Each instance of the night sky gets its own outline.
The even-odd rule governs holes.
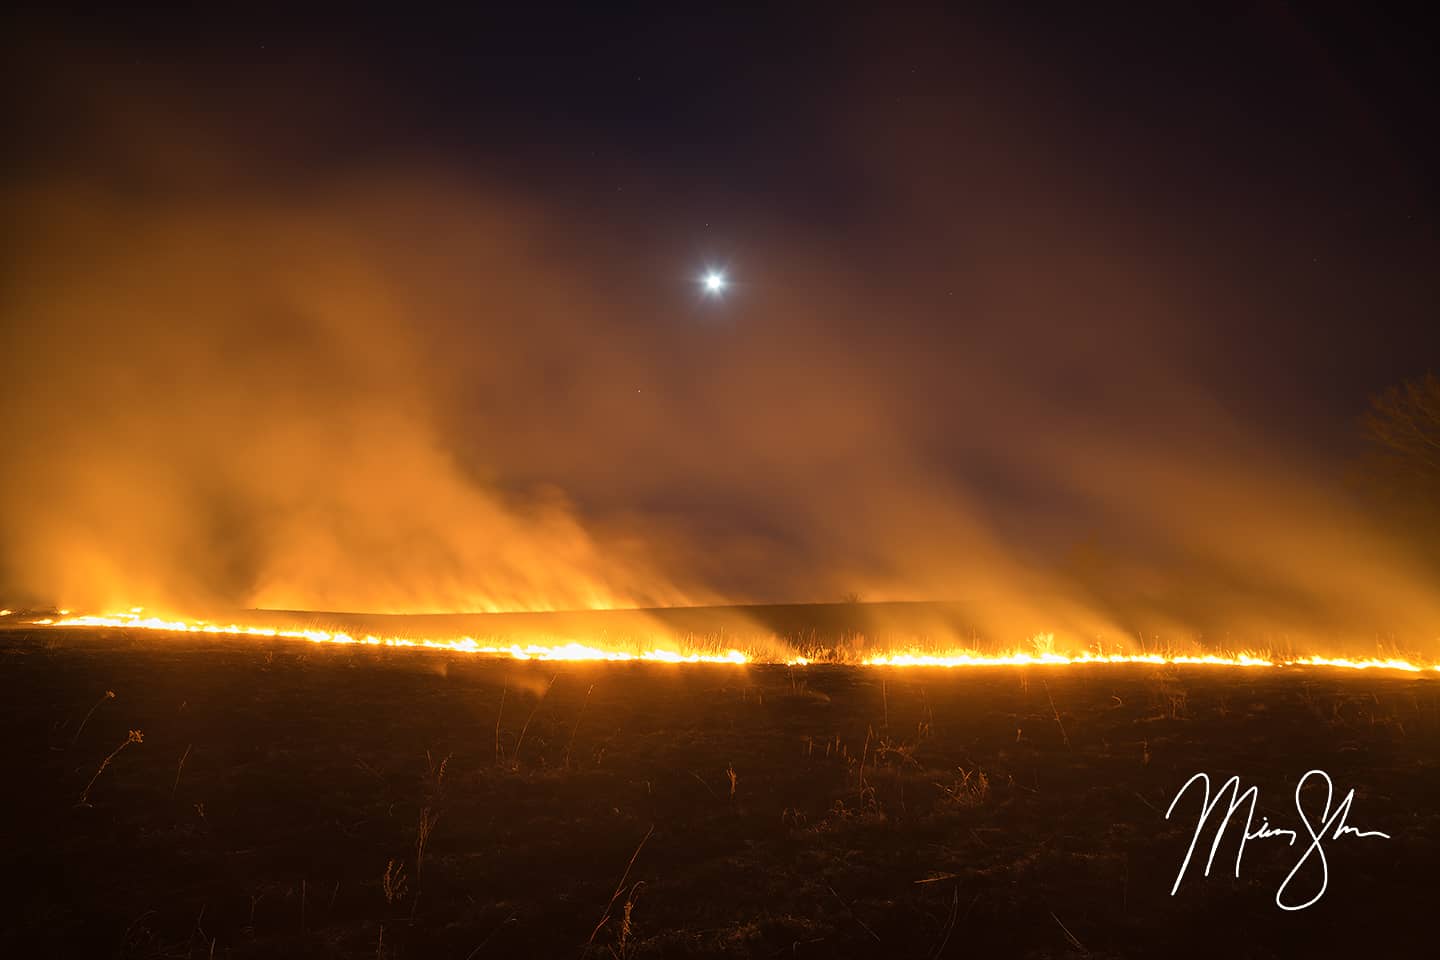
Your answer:
[[[970,599],[996,623],[1057,610],[1086,630],[1137,609],[1162,622],[1433,624],[1440,600],[1410,551],[1375,524],[1349,485],[1369,395],[1438,366],[1436,32],[1400,8],[1318,13],[1295,4],[1220,5],[852,16],[823,7],[767,15],[548,9],[532,15],[194,16],[125,13],[8,15],[4,29],[12,137],[4,155],[8,269],[0,372],[7,387],[0,590],[35,602],[170,603],[421,610],[868,597]],[[720,267],[732,283],[720,298],[704,297],[697,278]]]

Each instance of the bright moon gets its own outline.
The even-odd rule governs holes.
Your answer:
[[[703,288],[706,294],[712,296],[717,296],[721,294],[727,285],[726,278],[722,272],[712,270],[707,272],[702,279]]]

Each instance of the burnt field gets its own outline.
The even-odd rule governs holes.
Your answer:
[[[1391,956],[1428,936],[1440,862],[1440,682],[1380,671],[1113,666],[943,669],[514,662],[422,651],[99,632],[39,631],[0,633],[0,677],[9,720],[4,739],[6,901],[0,949],[12,956],[224,957],[1075,956],[1325,956],[1358,949]],[[1200,876],[1209,834],[1176,897],[1169,893],[1195,828],[1200,796],[1192,791],[1167,823],[1163,811],[1195,772],[1259,786],[1259,811],[1272,825],[1299,829],[1294,784],[1309,769],[1327,770],[1339,793],[1356,788],[1349,824],[1392,836],[1327,841],[1328,892],[1309,910],[1282,912],[1274,895],[1306,843],[1252,839],[1234,879],[1234,839],[1223,844],[1210,878]],[[1320,882],[1315,860],[1294,887],[1299,900]]]

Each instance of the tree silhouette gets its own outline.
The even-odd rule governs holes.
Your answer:
[[[1428,373],[1422,377],[1390,388],[1372,399],[1370,412],[1364,420],[1367,434],[1376,447],[1379,458],[1393,479],[1417,486],[1420,491],[1432,497],[1440,495],[1440,378]]]

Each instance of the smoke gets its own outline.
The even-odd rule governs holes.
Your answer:
[[[159,600],[330,609],[515,609],[671,603],[685,598],[622,538],[601,539],[583,526],[562,494],[545,488],[510,497],[459,461],[455,439],[441,434],[434,403],[447,376],[504,361],[521,329],[510,285],[545,281],[493,251],[507,240],[522,246],[525,227],[477,201],[466,201],[475,225],[431,239],[473,257],[474,273],[446,278],[452,296],[474,285],[470,334],[456,342],[427,342],[420,328],[436,301],[403,288],[424,272],[423,251],[407,257],[396,243],[421,227],[387,211],[386,186],[377,183],[359,212],[350,196],[280,208],[257,195],[170,204],[60,188],[24,195],[9,213],[25,226],[5,356],[11,401],[7,406],[7,569],[21,591],[86,606]],[[485,361],[436,368],[437,359],[447,350],[485,353]],[[488,451],[482,423],[467,445]],[[435,200],[419,200],[423,215],[437,215]]]
[[[1013,639],[1052,630],[1076,637],[1341,635],[1432,643],[1440,617],[1440,590],[1404,544],[1387,536],[1340,481],[1337,450],[1289,428],[1295,414],[1333,424],[1334,405],[1293,406],[1255,388],[1257,357],[1238,332],[1276,300],[1255,297],[1234,256],[1202,248],[1049,153],[1039,134],[1005,124],[998,110],[956,105],[942,136],[903,109],[867,111],[863,95],[831,130],[836,169],[861,184],[851,233],[743,201],[727,232],[699,242],[668,205],[685,187],[658,175],[631,201],[590,202],[500,169],[476,170],[416,153],[343,163],[326,150],[323,173],[246,158],[263,109],[223,123],[174,98],[90,93],[60,142],[84,155],[13,178],[3,197],[12,239],[4,306],[0,583],[4,598],[98,610],[135,605],[184,611],[245,607],[396,612],[574,609],[756,601],[943,599],[965,603],[979,635]],[[708,254],[729,260],[737,286],[726,302],[700,302],[690,282]],[[1319,384],[1314,357],[1297,354],[1277,381]],[[305,143],[304,123],[289,122],[279,142]],[[1296,320],[1292,303],[1274,321],[1282,335]],[[1243,361],[1217,361],[1228,336]],[[1196,209],[1201,235],[1224,226]]]

